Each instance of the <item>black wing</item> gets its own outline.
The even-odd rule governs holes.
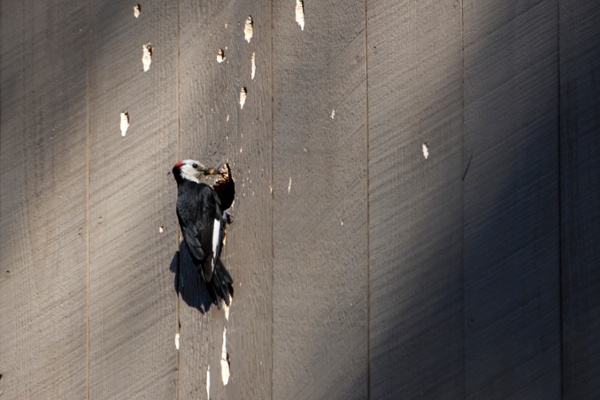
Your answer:
[[[224,231],[224,226],[221,207],[219,198],[211,187],[206,185],[201,192],[201,202],[202,206],[201,217],[202,225],[206,228],[201,230],[199,238],[203,251],[206,256],[202,264],[202,271],[206,282],[211,282],[216,264],[220,256]]]
[[[223,233],[222,213],[219,200],[212,188],[204,184],[194,184],[185,196],[178,196],[177,213],[184,239],[196,266],[202,273],[206,282],[211,282],[216,262],[220,255]],[[215,237],[215,228],[216,228],[216,240]],[[219,224],[215,227],[215,223]]]

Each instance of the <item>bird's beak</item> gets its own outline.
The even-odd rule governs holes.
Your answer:
[[[215,175],[217,173],[216,169],[212,168],[207,168],[203,170],[204,175]]]

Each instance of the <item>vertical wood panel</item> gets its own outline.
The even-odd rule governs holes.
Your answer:
[[[467,398],[538,399],[560,399],[560,355],[558,195],[557,3],[544,1],[469,1],[464,2],[465,90],[465,154],[472,159],[465,181],[465,261],[466,377]]]
[[[576,1],[560,0],[560,82],[561,110],[560,114],[561,130],[561,222],[563,333],[563,391],[565,400],[588,400],[600,398],[600,342],[597,337],[600,330],[600,275],[598,271],[600,264],[600,46],[600,8],[596,1]]]
[[[138,19],[134,18],[132,2],[97,1],[91,3],[91,80],[90,253],[90,398],[166,399],[175,397],[176,357],[174,338],[176,327],[176,299],[169,267],[176,228],[173,210],[167,205],[172,204],[171,177],[166,175],[176,154],[177,126],[176,87],[176,5],[170,2],[148,1],[142,3],[142,13]],[[142,46],[150,42],[154,49],[149,72],[142,72]],[[130,125],[125,138],[120,133],[120,114],[123,110],[129,113]]]
[[[85,4],[70,4],[66,1],[51,1],[38,8],[33,1],[3,2],[1,3],[0,126],[0,397],[8,399],[51,398],[83,398],[86,387],[86,207],[86,109],[87,21]]]
[[[270,67],[270,3],[266,1],[254,2],[189,1],[183,0],[180,9],[180,119],[181,123],[179,158],[196,158],[206,165],[214,166],[226,162],[230,163],[237,193],[232,211],[235,222],[227,227],[227,239],[222,258],[233,278],[235,294],[227,322],[223,312],[213,306],[201,313],[208,296],[200,277],[193,268],[180,272],[178,285],[182,300],[179,304],[180,335],[179,399],[207,398],[207,371],[210,367],[210,399],[271,399],[271,281],[272,259],[271,130]],[[226,329],[226,349],[230,362],[230,379],[224,387],[221,363],[224,329]],[[244,38],[244,28],[248,15],[253,17],[253,34],[249,44]],[[246,88],[247,96],[243,109],[239,103],[241,87]],[[255,53],[256,73],[253,80],[251,74],[251,53]],[[221,64],[216,61],[219,48],[223,50],[225,59]],[[173,200],[176,192],[174,180],[172,186]]]
[[[455,1],[433,2],[404,1],[400,2],[370,1],[368,5],[369,105],[370,300],[371,397],[381,399],[416,398],[463,399],[463,387],[462,226],[462,102],[461,9]]]
[[[365,13],[364,2],[304,2],[305,30],[295,22],[294,1],[273,3],[274,195],[274,212],[273,363],[273,399],[365,399],[368,392],[367,242],[366,97]]]

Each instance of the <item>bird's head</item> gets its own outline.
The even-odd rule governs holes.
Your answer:
[[[194,160],[184,160],[176,163],[173,168],[173,174],[176,180],[180,182],[185,179],[193,182],[200,183],[200,178],[204,175],[210,175],[215,173],[215,170],[211,168],[207,168],[199,162]]]

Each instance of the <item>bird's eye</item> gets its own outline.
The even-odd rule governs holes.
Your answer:
[[[198,168],[198,164],[197,163],[193,163],[192,166],[193,168],[197,169]]]

